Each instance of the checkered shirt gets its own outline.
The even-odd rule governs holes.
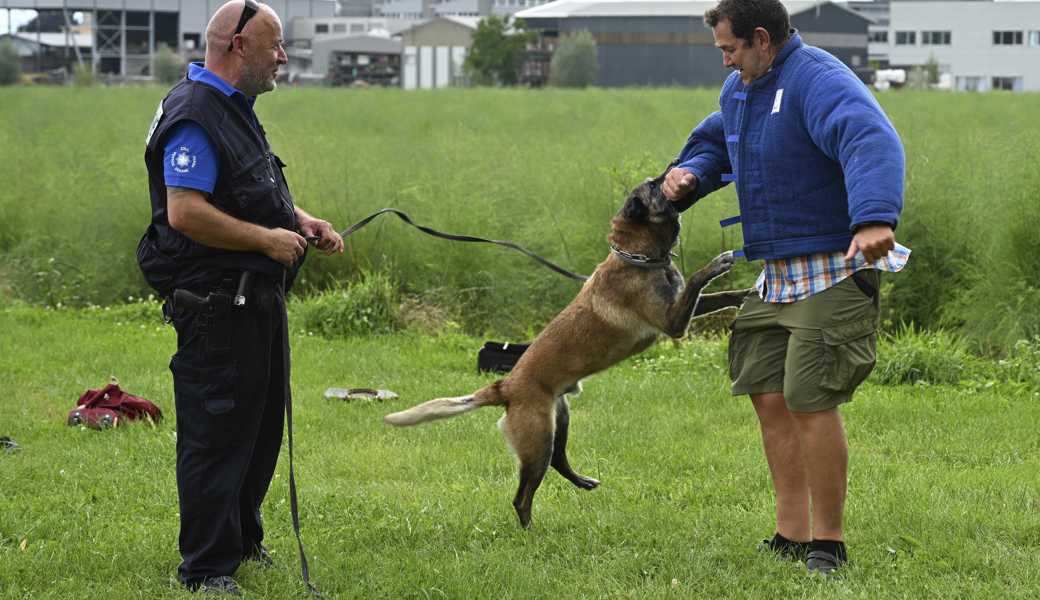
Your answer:
[[[792,303],[828,289],[860,270],[873,269],[890,272],[897,272],[903,269],[909,257],[911,250],[897,243],[894,248],[885,257],[868,264],[860,251],[850,262],[845,260],[843,251],[820,253],[799,257],[766,260],[764,268],[755,285],[762,300],[771,303]]]

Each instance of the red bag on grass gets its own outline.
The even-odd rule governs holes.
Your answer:
[[[69,412],[67,422],[69,426],[82,425],[96,429],[116,427],[124,420],[132,420],[144,419],[154,424],[162,420],[161,410],[150,401],[127,393],[120,389],[114,377],[111,383],[99,390],[88,390],[80,398],[75,409]]]

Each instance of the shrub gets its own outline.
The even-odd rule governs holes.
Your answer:
[[[20,80],[21,74],[21,68],[20,59],[12,43],[8,40],[0,41],[0,85],[11,85],[16,83]]]
[[[154,76],[161,83],[168,85],[172,85],[184,77],[186,68],[185,61],[175,52],[165,45],[161,45],[154,57],[153,62]]]
[[[583,88],[595,84],[598,79],[598,62],[596,41],[590,32],[583,30],[561,38],[551,60],[550,79],[550,84],[559,87],[566,87]]]
[[[399,328],[398,309],[398,290],[387,275],[376,272],[363,273],[362,278],[345,288],[339,285],[294,303],[293,312],[298,316],[305,331],[328,337],[388,333]]]
[[[84,63],[74,65],[73,70],[73,80],[75,85],[81,87],[88,87],[93,85],[96,81],[92,65],[88,63]]]
[[[878,355],[878,361],[873,374],[875,382],[887,385],[908,384],[955,384],[972,377],[978,367],[979,361],[969,351],[966,342],[961,338],[944,330],[924,331],[912,325],[905,325],[895,335],[882,337]]]

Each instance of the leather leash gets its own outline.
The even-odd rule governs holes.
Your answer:
[[[340,232],[341,237],[346,238],[368,224],[382,214],[391,213],[399,217],[402,221],[431,236],[458,242],[473,242],[494,244],[506,247],[521,252],[544,266],[568,278],[579,281],[586,281],[588,276],[577,274],[565,269],[521,246],[510,241],[494,240],[472,236],[451,234],[438,231],[415,223],[408,214],[393,208],[384,208],[368,216]]]

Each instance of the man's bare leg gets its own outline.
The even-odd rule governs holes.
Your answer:
[[[793,421],[797,424],[812,503],[812,538],[819,540],[843,541],[843,511],[847,488],[848,446],[841,416],[836,407],[825,411],[806,413],[792,413]]]
[[[799,542],[808,542],[812,537],[810,518],[810,486],[803,454],[801,429],[787,406],[782,392],[752,395],[751,399],[759,419],[765,453],[772,477],[776,498],[776,531],[789,540]]]

